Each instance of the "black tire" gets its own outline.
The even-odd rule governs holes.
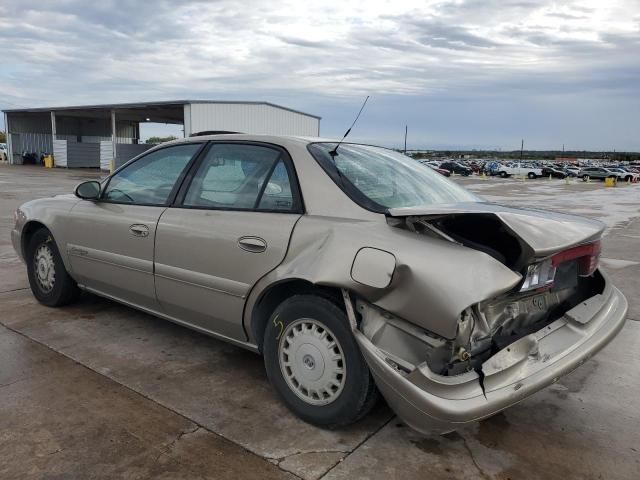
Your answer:
[[[507,178],[509,176],[506,171],[501,171],[499,174],[501,178]]]
[[[35,232],[29,241],[26,254],[26,261],[30,286],[35,297],[41,304],[52,307],[57,307],[69,304],[78,298],[80,291],[76,283],[70,276],[65,268],[57,246],[52,236],[49,231],[43,228]],[[52,284],[49,289],[39,280],[38,272],[37,257],[41,251],[45,255],[50,256],[53,267],[54,275]]]
[[[531,179],[535,179],[537,177],[535,173],[533,172],[529,172],[528,174],[528,178]]]
[[[338,306],[328,299],[312,295],[296,295],[282,302],[273,313],[265,330],[263,349],[266,371],[271,384],[287,407],[303,420],[314,425],[330,429],[341,427],[355,422],[367,414],[375,404],[378,398],[378,392],[371,374],[353,335],[346,315]],[[314,405],[302,399],[286,381],[280,362],[280,351],[285,339],[280,337],[286,334],[290,325],[303,319],[310,319],[322,325],[337,341],[342,351],[343,358],[344,378],[342,389],[334,400],[324,405]]]
[[[589,180],[589,176],[587,175],[583,175],[582,178],[583,181],[585,182]]]

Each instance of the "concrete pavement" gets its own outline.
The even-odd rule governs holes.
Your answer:
[[[640,322],[629,321],[621,335],[599,355],[553,386],[497,416],[447,436],[422,437],[401,425],[384,404],[358,424],[340,431],[321,430],[301,422],[282,406],[268,385],[260,356],[92,295],[84,295],[77,305],[51,310],[36,303],[27,287],[25,268],[14,256],[8,238],[14,208],[32,197],[71,192],[73,185],[98,173],[1,166],[0,171],[0,445],[0,478],[295,478],[453,478],[563,478],[638,478],[640,427],[638,372],[640,339]],[[604,242],[605,267],[630,300],[630,318],[640,319],[638,299],[640,218],[612,225]],[[465,180],[467,186],[484,194],[512,198],[515,204],[523,200],[529,188],[537,196],[535,182],[520,186]],[[558,185],[558,198],[567,193],[596,195],[600,186]],[[544,194],[556,198],[552,189]]]

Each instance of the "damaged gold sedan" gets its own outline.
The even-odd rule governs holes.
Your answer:
[[[354,422],[370,411],[379,391],[402,420],[422,433],[445,432],[492,415],[516,403],[572,371],[606,345],[623,328],[628,302],[598,268],[603,225],[593,220],[541,211],[511,208],[488,203],[414,160],[385,148],[316,139],[237,134],[190,138],[158,146],[125,165],[102,182],[84,182],[74,194],[29,202],[18,209],[11,239],[27,265],[32,292],[40,302],[53,307],[69,303],[84,289],[263,354],[268,378],[285,404],[305,421],[332,429]]]

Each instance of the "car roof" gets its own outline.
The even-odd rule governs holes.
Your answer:
[[[225,140],[240,141],[249,141],[269,143],[285,146],[289,144],[305,145],[317,142],[337,142],[340,140],[323,137],[297,136],[277,135],[253,134],[246,134],[238,133],[236,134],[220,134],[196,136],[175,140],[168,143],[177,143],[205,141],[221,141]]]

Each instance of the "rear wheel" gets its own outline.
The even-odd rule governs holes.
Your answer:
[[[49,231],[45,229],[40,229],[33,234],[28,244],[26,259],[29,283],[32,291],[37,300],[44,305],[53,307],[62,306],[72,302],[78,297],[80,291],[76,283],[69,275],[65,268],[57,246]]]
[[[508,176],[507,172],[503,171],[500,172],[500,177],[503,178],[507,178]]]
[[[589,180],[589,176],[587,175],[583,175],[582,178],[582,180],[586,182],[587,181]]]
[[[305,421],[325,428],[336,428],[355,422],[369,412],[377,399],[377,390],[366,363],[353,336],[345,313],[330,300],[312,295],[299,295],[286,300],[274,311],[266,328],[263,347],[265,365],[270,382],[288,408]]]
[[[528,174],[528,178],[530,179],[534,179],[536,178],[536,174],[533,172],[529,172]]]

